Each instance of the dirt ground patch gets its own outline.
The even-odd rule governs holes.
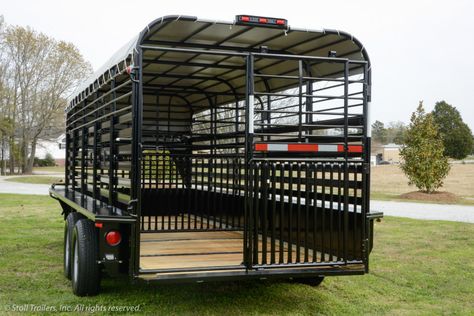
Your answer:
[[[427,193],[419,191],[412,191],[414,192],[405,193],[400,195],[399,197],[403,199],[425,201],[437,202],[450,203],[454,203],[458,202],[460,198],[454,194],[449,192],[441,192]]]
[[[408,180],[398,165],[388,165],[384,166],[371,167],[371,188],[372,192],[376,192],[395,195],[406,194],[404,193],[415,191],[417,187],[408,185]],[[474,164],[458,164],[456,165],[452,165],[449,174],[445,180],[443,187],[439,190],[453,193],[460,197],[466,198],[470,198],[474,197]]]

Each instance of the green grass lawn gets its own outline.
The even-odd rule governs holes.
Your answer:
[[[62,181],[63,181],[63,179],[59,177],[45,176],[17,176],[19,177],[14,177],[6,179],[5,181],[16,182],[22,183],[41,184],[49,184],[56,183]]]
[[[35,167],[33,168],[33,172],[51,172],[60,173],[64,173],[65,169],[65,167],[63,166],[53,166],[49,167]]]
[[[220,283],[176,285],[139,284],[129,285],[128,281],[107,279],[103,281],[102,293],[95,297],[78,298],[72,294],[69,281],[64,278],[62,272],[62,254],[63,224],[58,203],[49,197],[1,194],[0,202],[0,310],[13,305],[32,304],[52,306],[58,309],[63,306],[110,306],[139,305],[141,313],[166,315],[173,314],[187,314],[191,315],[214,314],[218,315],[277,314],[308,315],[321,314],[417,314],[471,314],[474,310],[474,224],[434,221],[422,221],[389,217],[375,225],[375,247],[371,257],[371,273],[364,276],[329,277],[317,288],[285,282],[255,281]]]

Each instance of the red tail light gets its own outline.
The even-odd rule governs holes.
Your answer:
[[[277,19],[276,22],[277,25],[285,25],[286,21],[282,19]]]
[[[248,22],[250,21],[250,17],[248,16],[242,16],[241,19],[241,21]]]
[[[110,230],[106,235],[106,241],[108,245],[112,246],[116,246],[121,243],[122,238],[120,232],[115,230]]]

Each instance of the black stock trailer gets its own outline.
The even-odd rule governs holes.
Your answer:
[[[234,22],[208,21],[189,16],[168,16],[155,20],[115,55],[77,90],[67,109],[66,152],[66,178],[64,184],[55,184],[50,190],[51,196],[60,202],[65,220],[64,269],[76,295],[93,295],[99,292],[101,276],[125,274],[133,279],[162,282],[196,282],[250,278],[289,278],[317,286],[326,275],[350,275],[367,273],[373,241],[373,220],[383,214],[369,211],[370,171],[370,132],[368,124],[371,78],[370,60],[362,44],[350,34],[333,30],[314,31],[289,27],[285,19],[238,15]]]

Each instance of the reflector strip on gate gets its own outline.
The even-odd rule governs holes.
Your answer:
[[[344,152],[344,145],[338,144],[320,144],[298,143],[256,143],[254,147],[254,151],[265,152]],[[362,145],[348,145],[348,149],[347,152],[352,153],[362,153]]]

